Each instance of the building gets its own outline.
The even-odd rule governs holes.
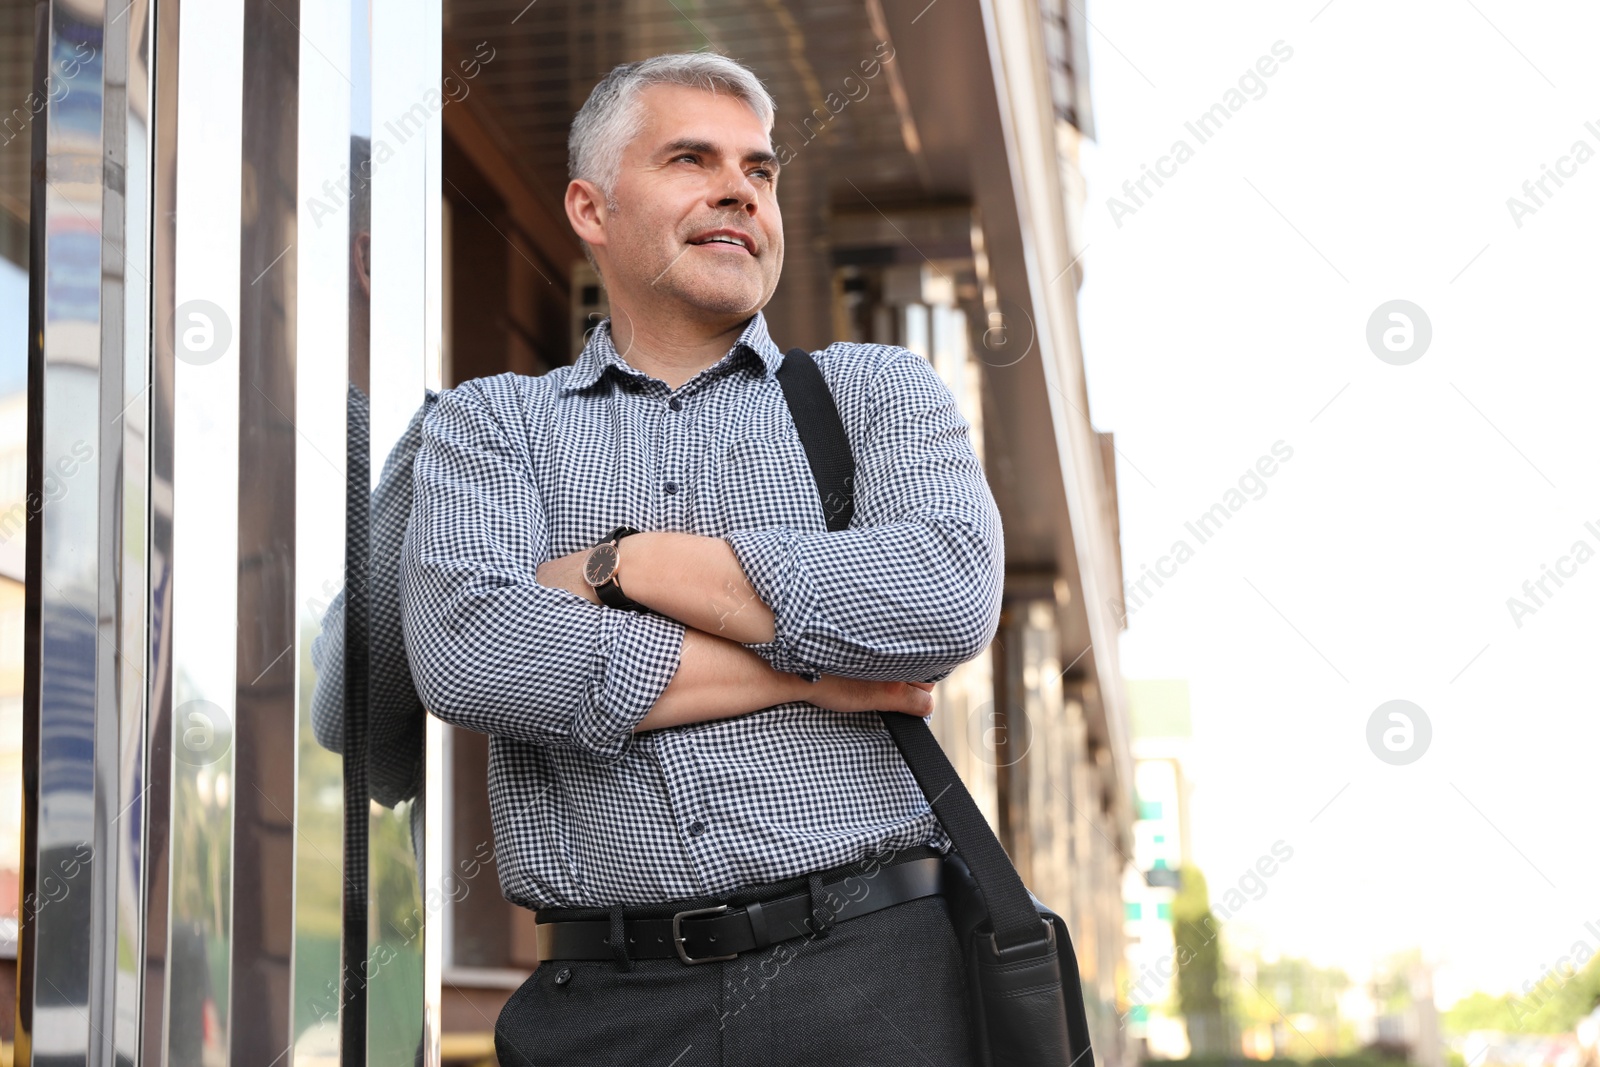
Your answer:
[[[1180,869],[1194,861],[1189,843],[1189,798],[1192,786],[1182,767],[1191,733],[1188,683],[1180,680],[1129,680],[1127,686],[1131,728],[1136,800],[1132,858],[1123,880],[1127,944],[1126,1015],[1128,1036],[1153,1058],[1183,1058],[1192,1052],[1186,1023],[1176,1004],[1175,990],[1178,943],[1174,933],[1173,902],[1177,895]]]
[[[1132,840],[1134,776],[1111,601],[1122,585],[1112,440],[1091,425],[1075,314],[1080,262],[1078,144],[1092,134],[1082,7],[1058,1],[603,0],[342,2],[46,0],[38,26],[11,22],[10,53],[35,55],[34,88],[6,134],[31,138],[32,168],[5,168],[9,259],[30,269],[30,494],[61,481],[28,525],[29,640],[20,742],[31,785],[24,802],[22,896],[64,885],[63,903],[23,911],[18,950],[18,1060],[268,1063],[292,1047],[294,1061],[482,1057],[496,1011],[535,963],[530,915],[499,897],[484,791],[485,738],[418,721],[424,803],[319,743],[313,713],[331,669],[317,642],[342,618],[343,752],[361,752],[382,681],[360,636],[379,618],[367,570],[373,485],[429,388],[508,370],[534,375],[571,360],[604,299],[561,212],[567,123],[598,77],[619,61],[710,47],[750,64],[778,99],[787,257],[768,322],[784,346],[853,339],[898,342],[927,356],[952,389],[976,434],[1005,524],[1007,578],[999,637],[942,685],[932,725],[1033,891],[1066,917],[1074,935],[1101,1063],[1125,1063],[1116,981],[1124,962],[1122,876]]]

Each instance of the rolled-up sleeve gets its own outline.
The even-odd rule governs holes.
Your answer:
[[[725,535],[758,595],[775,613],[775,637],[771,642],[747,645],[778,669],[814,678],[820,673],[884,680],[937,681],[984,650],[997,630],[1004,571],[1003,539],[999,512],[970,439],[970,429],[950,391],[924,358],[903,348],[874,374],[859,418],[843,412],[857,462],[854,517],[848,530],[808,533],[785,528],[734,531]]]
[[[330,751],[342,753],[344,718],[344,636],[345,592],[342,588],[323,614],[322,629],[311,641],[311,655],[316,677],[311,703],[311,718],[314,736],[319,744]]]
[[[606,608],[567,590],[537,584],[536,569],[547,553],[547,520],[531,473],[525,429],[504,424],[519,411],[513,375],[466,383],[443,394],[425,421],[413,474],[415,493],[401,564],[403,627],[413,678],[424,705],[441,719],[467,729],[548,746],[577,748],[602,759],[616,759],[631,745],[633,730],[676,674],[686,627],[670,618]]]

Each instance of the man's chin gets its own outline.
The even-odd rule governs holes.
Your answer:
[[[677,289],[670,294],[689,314],[711,320],[746,318],[758,311],[769,300],[770,294],[755,284],[717,284],[708,280],[701,284]]]

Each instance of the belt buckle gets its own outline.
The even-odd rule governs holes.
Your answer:
[[[675,950],[679,959],[687,965],[736,959],[739,953],[724,955],[698,957],[692,957],[686,953],[684,937],[681,930],[681,920],[687,917],[721,914],[730,910],[730,905],[724,904],[712,907],[679,911],[672,916],[672,935]]]

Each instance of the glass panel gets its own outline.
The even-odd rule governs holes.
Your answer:
[[[90,1063],[133,1062],[138,1054],[138,989],[143,928],[141,880],[147,861],[145,742],[147,695],[148,582],[150,254],[150,54],[153,25],[149,3],[137,2],[106,26],[104,77],[107,105],[103,136],[105,157],[122,165],[121,182],[108,182],[104,193],[102,287],[103,334],[101,384],[102,482],[99,502],[101,546],[100,694],[97,728],[97,828],[99,871],[95,959],[99,972],[98,1007],[90,1012],[98,1031],[99,1056]]]
[[[103,46],[100,15],[53,6],[42,26],[47,85],[61,87],[63,99],[48,109],[45,130],[35,129],[35,147],[44,150],[51,180],[34,185],[34,224],[43,226],[34,245],[34,299],[40,302],[43,351],[34,368],[33,398],[43,415],[31,428],[29,496],[36,502],[30,551],[40,629],[32,678],[37,691],[27,694],[24,747],[36,756],[37,789],[31,824],[25,830],[22,957],[19,961],[19,1029],[31,1032],[34,1056],[86,1056],[90,1047],[91,921],[94,902],[97,640],[100,585],[97,512],[97,462],[102,446],[99,411],[102,168]]]
[[[176,335],[173,327],[177,204],[176,142],[178,11],[164,4],[154,16],[154,45],[145,49],[155,54],[152,100],[156,135],[151,140],[151,221],[152,358],[148,412],[150,431],[148,552],[149,642],[144,661],[147,672],[145,787],[141,806],[148,831],[143,861],[144,927],[140,1050],[146,1063],[163,1063],[173,1022],[182,1023],[185,1017],[167,1017],[171,886],[170,878],[173,746],[172,712],[173,680],[173,492],[175,416]]]
[[[234,712],[237,654],[235,632],[216,621],[238,618],[239,347],[240,241],[244,19],[240,0],[183,5],[178,15],[183,69],[177,80],[175,226],[173,247],[174,305],[167,329],[174,347],[171,569],[161,580],[171,582],[171,767],[166,1059],[173,1063],[223,1062],[227,1052],[233,902]]]
[[[305,504],[300,540],[306,566],[299,572],[302,634],[309,634],[310,668],[302,678],[297,823],[304,842],[296,889],[295,1062],[366,1064],[370,972],[368,878],[370,792],[366,756],[371,678],[372,583],[369,579],[371,504],[369,335],[371,316],[370,10],[364,0],[336,0],[306,13],[301,25],[299,272],[310,283],[302,288],[299,325],[300,415],[326,432],[305,439],[325,463],[303,465],[298,491]]]
[[[426,408],[425,383],[438,380],[438,108],[439,10],[428,2],[370,5],[356,1],[351,12],[347,182],[332,181],[333,191],[348,195],[349,272],[346,485],[346,563],[338,621],[331,610],[321,629],[325,639],[337,623],[343,655],[318,662],[320,687],[331,680],[333,659],[340,659],[345,820],[344,991],[341,1001],[342,1063],[437,1062],[429,1005],[438,1002],[427,981],[436,901],[425,892],[427,719],[412,685],[401,632],[398,565],[411,494],[410,470]]]
[[[237,669],[235,678],[233,904],[228,1043],[231,1064],[254,1067],[280,1062],[290,1050],[295,859],[300,838],[295,825],[296,711],[298,684],[296,581],[297,480],[301,466],[316,461],[301,443],[322,428],[297,422],[297,276],[290,254],[297,245],[298,71],[302,43],[293,16],[297,7],[251,0],[245,4],[241,152],[238,449]]]
[[[27,122],[0,122],[0,962],[0,966],[13,966],[18,950],[23,846],[23,715],[25,624],[25,557],[28,520],[40,503],[28,493],[28,368],[30,344],[29,315],[30,161],[36,96],[32,58],[35,46],[33,11],[15,6],[0,9],[0,49],[18,61],[0,67],[0,90],[10,99],[27,102]]]
[[[370,592],[365,565],[370,549],[370,381],[369,366],[371,314],[371,9],[366,0],[351,3],[350,44],[350,213],[347,232],[351,268],[347,275],[348,313],[346,466],[345,589],[344,723],[343,734],[344,870],[342,920],[342,988],[340,1027],[340,1062],[347,1067],[367,1064],[369,899],[368,888],[369,796],[366,753],[368,719]]]
[[[371,681],[368,710],[368,767],[371,809],[368,1062],[413,1062],[424,1037],[424,933],[429,914],[424,887],[423,715],[406,665],[399,623],[398,559],[411,497],[410,467],[421,437],[428,330],[429,256],[438,254],[429,237],[429,168],[437,168],[439,89],[439,11],[425,0],[373,4],[371,143],[372,151],[371,442],[375,490],[371,515]]]
[[[355,309],[352,305],[352,239],[357,207],[350,177],[360,153],[351,136],[352,9],[349,1],[302,6],[300,19],[298,279],[296,421],[301,431],[296,493],[297,543],[296,595],[301,670],[298,711],[293,1040],[293,1064],[330,1064],[340,1049],[342,907],[345,894],[343,752],[345,713],[345,506],[347,477],[366,481],[366,469],[350,470],[346,447],[347,424],[354,398],[349,372]]]

